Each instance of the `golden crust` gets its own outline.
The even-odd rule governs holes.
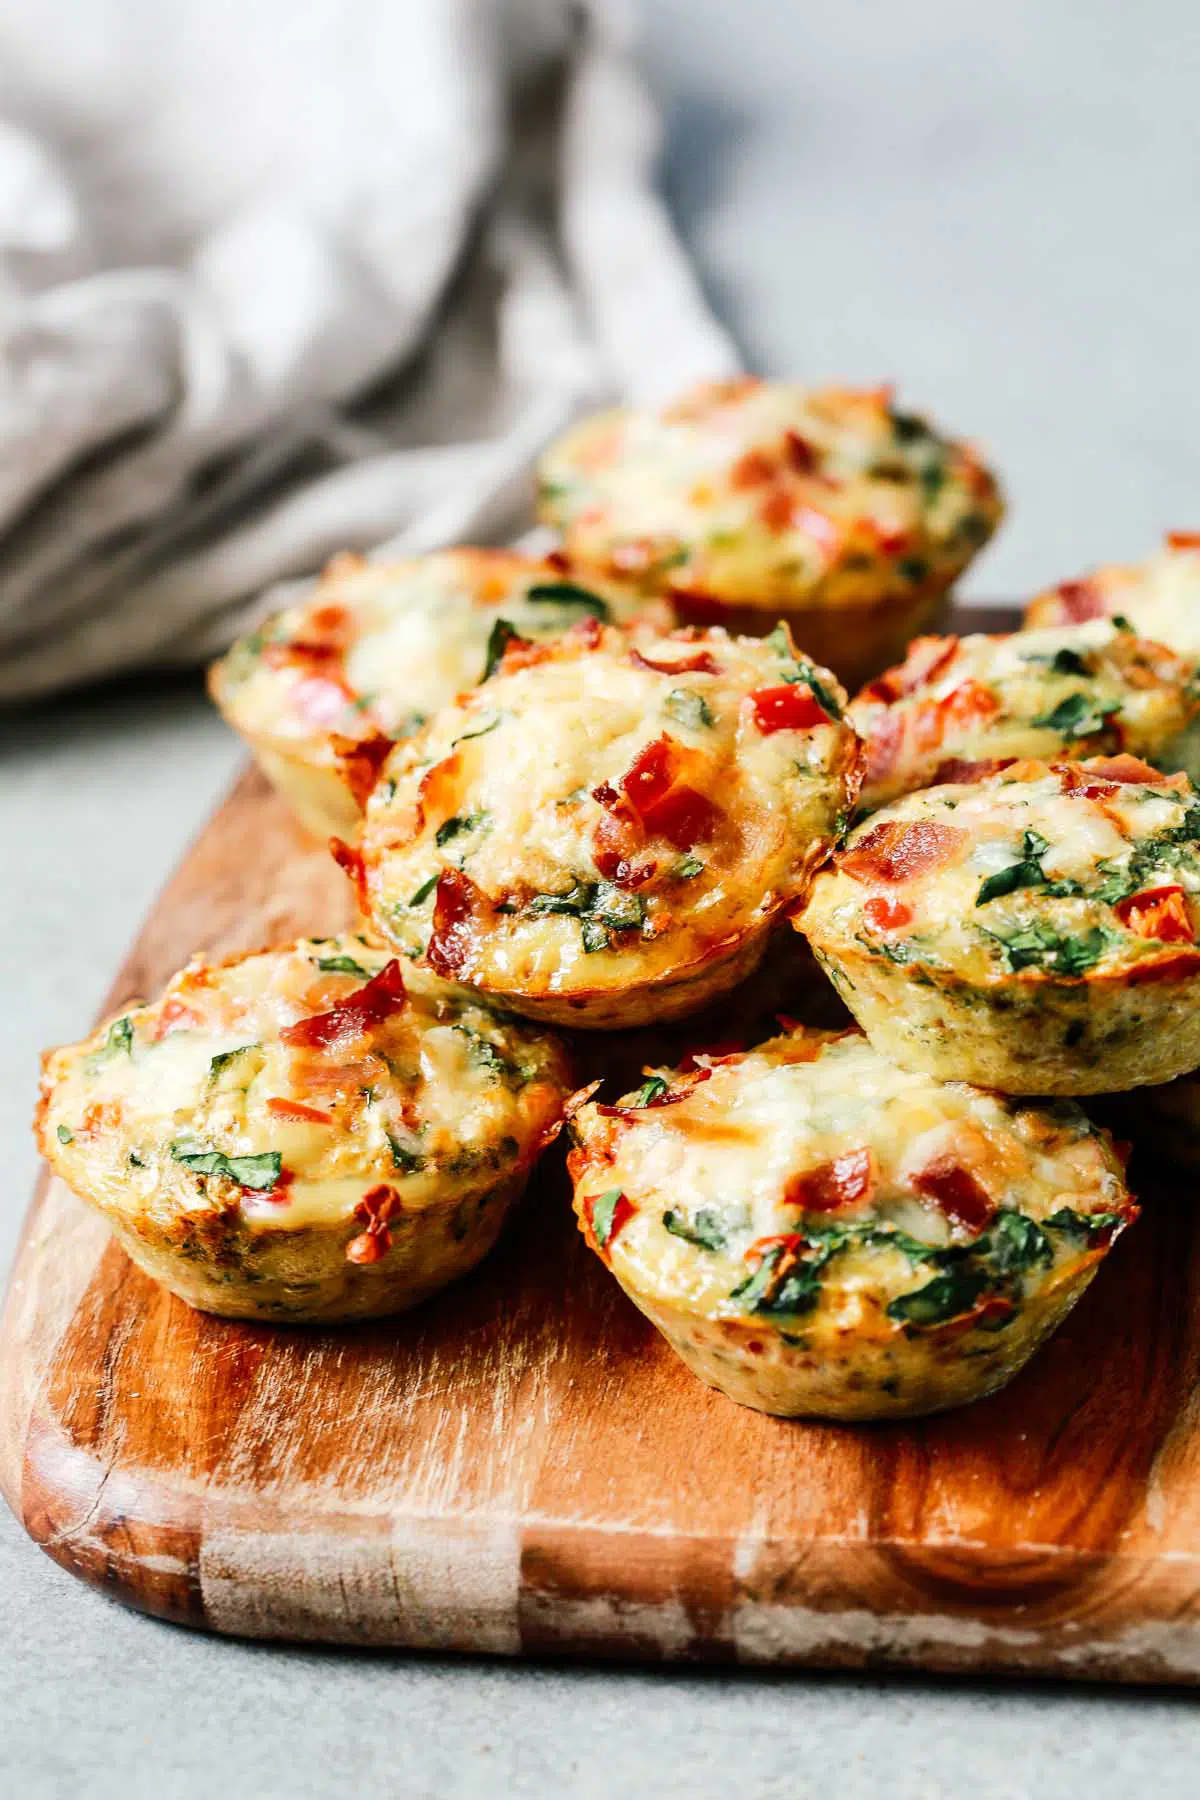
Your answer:
[[[667,601],[632,595],[620,586],[576,579],[562,556],[539,560],[508,550],[460,548],[395,562],[375,562],[348,554],[335,559],[304,597],[240,640],[209,670],[209,693],[227,721],[250,745],[264,771],[308,830],[320,837],[350,837],[357,827],[363,797],[386,741],[402,738],[483,674],[491,633],[501,619],[534,640],[557,634],[582,617],[600,617],[622,625],[641,619],[668,630],[676,620]]]
[[[47,1053],[35,1129],[41,1153],[80,1196],[100,1210],[135,1262],[191,1304],[226,1316],[307,1322],[376,1316],[411,1306],[471,1267],[487,1252],[544,1145],[557,1133],[569,1065],[555,1041],[491,1015],[466,995],[420,973],[404,978],[389,954],[348,935],[209,963],[197,958],[171,980],[158,1002],[131,1007],[80,1043]]]
[[[1127,757],[1066,764],[1017,763],[988,778],[926,789],[885,806],[852,833],[796,920],[851,1011],[879,1049],[906,1067],[1016,1093],[1086,1094],[1162,1082],[1200,1063],[1200,805],[1185,776],[1167,778]]]
[[[904,663],[871,682],[852,702],[848,713],[867,746],[862,808],[869,811],[902,794],[936,783],[944,765],[986,759],[1081,758],[1105,752],[1125,751],[1157,762],[1192,719],[1200,702],[1192,684],[1193,667],[1164,646],[1099,619],[1086,624],[998,636],[932,637],[915,640]]]
[[[617,410],[584,421],[548,450],[539,469],[542,518],[560,528],[572,562],[643,590],[670,594],[688,623],[719,623],[736,632],[761,631],[785,616],[806,653],[855,683],[898,654],[907,637],[928,625],[938,600],[995,530],[1004,508],[995,479],[967,446],[940,436],[922,420],[894,409],[889,390],[804,389],[795,384],[747,379],[703,387],[659,411]]]
[[[976,1400],[1012,1377],[1082,1294],[1109,1242],[1136,1215],[1110,1142],[1075,1106],[1043,1108],[899,1070],[855,1032],[834,1034],[795,1030],[742,1055],[697,1058],[691,1073],[665,1070],[615,1107],[573,1102],[571,1167],[580,1229],[629,1295],[699,1377],[743,1404],[782,1415],[861,1419],[910,1416]]]
[[[457,701],[389,757],[368,803],[360,844],[362,905],[379,933],[438,972],[529,1016],[590,1029],[612,1029],[684,1017],[726,992],[756,967],[774,920],[799,898],[831,847],[857,791],[860,744],[840,716],[844,696],[830,676],[796,655],[785,630],[770,639],[734,640],[721,631],[625,635],[595,627],[547,645],[511,644],[492,679]]]

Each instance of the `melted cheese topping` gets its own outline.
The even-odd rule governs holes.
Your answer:
[[[340,557],[305,597],[235,645],[213,671],[213,693],[232,724],[252,738],[265,739],[324,763],[335,760],[330,735],[359,740],[378,731],[391,738],[405,737],[459,692],[477,683],[484,671],[490,634],[501,618],[527,637],[538,639],[561,633],[582,617],[597,616],[621,624],[647,616],[647,605],[612,587],[600,591],[571,579],[557,563],[537,561],[508,551],[457,549],[390,564]],[[674,621],[661,601],[651,617],[665,629]]]
[[[550,449],[540,467],[542,517],[562,528],[571,557],[650,587],[767,606],[788,598],[825,606],[942,588],[960,572],[993,531],[1004,510],[995,479],[966,446],[939,435],[920,418],[894,410],[888,390],[806,390],[794,384],[745,380],[705,387],[662,411],[614,411],[586,421]]]
[[[1162,551],[1141,565],[1108,565],[1038,595],[1027,609],[1026,624],[1031,627],[1049,626],[1095,616],[1124,616],[1138,633],[1166,645],[1191,662],[1200,662],[1200,544],[1173,546],[1169,542]]]
[[[567,1067],[554,1039],[502,1020],[428,976],[406,974],[407,997],[390,1012],[386,996],[375,1021],[356,1017],[367,982],[389,966],[389,954],[350,936],[299,943],[214,966],[198,958],[172,979],[158,1002],[132,1008],[81,1044],[53,1052],[46,1058],[39,1129],[43,1151],[74,1189],[120,1212],[180,1219],[233,1206],[261,1229],[345,1223],[374,1186],[387,1183],[410,1212],[527,1166],[560,1118]],[[343,1008],[342,1022],[328,1043],[288,1043],[287,1028]]]
[[[842,691],[828,674],[797,656],[783,628],[770,639],[733,639],[721,631],[626,638],[613,631],[572,635],[553,646],[515,647],[492,679],[442,712],[425,731],[394,750],[368,803],[361,844],[368,904],[378,928],[408,955],[429,955],[435,968],[497,991],[572,991],[633,984],[706,959],[799,895],[834,839],[857,784],[858,741],[840,717]],[[452,971],[439,932],[447,872],[462,871],[471,914],[455,937]]]
[[[892,797],[936,781],[939,765],[951,759],[1083,757],[1111,749],[1154,758],[1184,729],[1200,702],[1192,687],[1190,665],[1162,646],[1098,619],[1081,625],[1026,631],[1001,637],[929,638],[916,640],[905,663],[868,685],[850,706],[851,719],[869,746],[862,804],[872,809]]]
[[[940,1323],[991,1299],[1018,1309],[1040,1285],[1134,1213],[1107,1138],[1070,1102],[1040,1107],[898,1069],[855,1033],[838,1036],[798,1030],[745,1054],[702,1063],[698,1076],[663,1071],[658,1095],[628,1098],[616,1109],[585,1105],[571,1123],[577,1210],[593,1244],[632,1289],[716,1318],[758,1315],[765,1321],[805,1312],[842,1332],[881,1323],[887,1330]],[[909,1299],[932,1282],[942,1283],[919,1301]]]
[[[832,868],[817,877],[801,925],[816,947],[883,958],[892,963],[953,972],[973,982],[1003,983],[1014,975],[1093,980],[1102,977],[1146,978],[1153,964],[1194,979],[1200,956],[1192,947],[1200,917],[1200,801],[1182,774],[1162,783],[1105,781],[1103,760],[1078,764],[1019,763],[985,780],[931,788],[886,805],[849,835]]]

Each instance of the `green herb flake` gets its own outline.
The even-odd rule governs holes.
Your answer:
[[[716,718],[704,697],[692,689],[678,688],[668,692],[665,703],[665,710],[678,723],[691,730],[697,731],[712,727]]]
[[[939,1273],[923,1286],[891,1301],[886,1310],[890,1318],[903,1325],[921,1327],[942,1323],[970,1312],[989,1286],[989,1277],[984,1270],[959,1264]]]
[[[340,955],[335,957],[315,959],[317,969],[323,973],[336,973],[352,975],[365,980],[370,979],[370,972],[349,955]]]
[[[487,643],[484,669],[481,679],[481,684],[491,679],[498,670],[510,643],[524,641],[510,622],[499,617],[492,626]]]
[[[419,1153],[407,1147],[391,1132],[385,1129],[385,1134],[395,1168],[403,1174],[410,1174],[420,1171],[425,1165],[425,1158]]]
[[[1080,691],[1065,698],[1048,713],[1034,718],[1033,725],[1056,731],[1067,741],[1088,737],[1104,731],[1110,721],[1120,710],[1119,703],[1101,703],[1094,697]]]
[[[277,1184],[282,1168],[281,1152],[276,1151],[231,1157],[217,1150],[204,1150],[181,1143],[171,1145],[171,1157],[197,1174],[207,1176],[222,1176],[247,1189],[258,1191],[271,1189]]]
[[[469,834],[477,830],[488,816],[482,812],[473,812],[467,814],[451,816],[438,827],[435,836],[436,845],[441,848],[459,836]]]
[[[1047,879],[1042,868],[1041,858],[1049,847],[1048,841],[1036,830],[1027,830],[1024,834],[1021,859],[986,878],[980,886],[975,903],[977,907],[1023,888],[1043,885]]]
[[[1111,623],[1116,630],[1127,634],[1136,635],[1136,629],[1125,614],[1118,613],[1111,616]]]
[[[591,1222],[593,1234],[599,1248],[606,1248],[612,1236],[616,1209],[623,1197],[622,1189],[614,1188],[603,1192],[593,1203],[591,1211]]]
[[[60,1123],[56,1128],[56,1136],[60,1144],[67,1145],[74,1141],[74,1133],[64,1124]]]
[[[668,1092],[668,1082],[660,1076],[655,1075],[649,1077],[633,1096],[629,1103],[631,1108],[645,1108]]]
[[[215,1076],[248,1051],[259,1048],[258,1042],[253,1042],[216,1054],[210,1058],[209,1068],[210,1076]]]
[[[479,728],[462,734],[451,741],[451,749],[464,742],[477,740],[493,732],[502,723],[502,715],[497,713],[486,724]]]
[[[578,609],[606,623],[610,616],[610,608],[605,600],[577,583],[562,581],[535,584],[527,590],[526,599],[535,604],[541,603],[563,605]]]
[[[1092,673],[1085,658],[1078,652],[1068,647],[1060,647],[1050,660],[1049,666],[1053,673],[1064,675],[1088,676]]]
[[[678,861],[673,868],[672,873],[676,878],[684,880],[691,880],[703,873],[705,865],[701,860],[693,856],[686,856]]]
[[[727,1240],[719,1215],[711,1210],[701,1209],[690,1221],[671,1210],[664,1211],[661,1222],[670,1234],[700,1248],[713,1252],[719,1252],[727,1248]]]
[[[437,886],[442,871],[439,870],[430,875],[418,888],[413,894],[407,904],[411,909],[420,906],[428,899]]]

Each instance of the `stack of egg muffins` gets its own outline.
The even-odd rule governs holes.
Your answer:
[[[299,602],[235,645],[212,672],[212,696],[306,827],[328,840],[358,894],[359,931],[182,969],[162,993],[46,1058],[37,1127],[42,1152],[74,1190],[102,1211],[133,1260],[191,1304],[229,1317],[322,1323],[388,1314],[417,1303],[483,1259],[538,1160],[564,1129],[578,1224],[592,1249],[695,1373],[739,1402],[772,1413],[858,1420],[925,1413],[980,1398],[1011,1378],[1067,1313],[1136,1211],[1114,1141],[1077,1101],[1135,1090],[1163,1151],[1200,1165],[1200,801],[1189,779],[1200,711],[1200,538],[1178,535],[1146,566],[1101,569],[1036,598],[1019,633],[927,636],[945,593],[1000,522],[998,482],[976,455],[879,391],[820,390],[750,379],[702,388],[663,410],[620,410],[584,421],[543,458],[539,504],[559,547],[544,558],[464,548],[391,564],[341,557]]]

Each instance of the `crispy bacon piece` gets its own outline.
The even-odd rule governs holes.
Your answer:
[[[782,532],[792,524],[796,497],[787,485],[776,485],[770,489],[758,507],[758,514],[762,523],[772,532]]]
[[[335,837],[329,840],[329,849],[333,858],[349,879],[354,887],[360,911],[366,913],[368,909],[368,894],[365,863],[360,851]]]
[[[372,730],[359,740],[334,733],[330,741],[341,774],[360,808],[364,807],[379,778],[380,772],[393,746],[393,740],[377,730]]]
[[[1052,768],[1061,778],[1064,795],[1091,800],[1108,798],[1120,792],[1121,785],[1179,786],[1179,777],[1169,777],[1132,755],[1122,753],[1108,758],[1092,758],[1082,764],[1052,764]]]
[[[429,964],[439,974],[452,978],[463,970],[472,956],[475,924],[490,911],[490,903],[481,888],[461,869],[444,869],[439,877],[435,894],[432,930],[426,953]]]
[[[874,1154],[866,1147],[846,1152],[831,1160],[791,1178],[786,1185],[783,1202],[808,1212],[825,1213],[835,1212],[869,1199],[875,1183],[876,1168]]]
[[[333,1115],[328,1111],[282,1097],[270,1097],[266,1102],[266,1110],[274,1117],[286,1122],[326,1124],[332,1123]]]
[[[154,1041],[158,1042],[176,1030],[194,1027],[201,1023],[200,1015],[177,996],[173,996],[162,1005],[154,1035]]]
[[[1173,550],[1200,550],[1200,532],[1192,531],[1175,530],[1166,532],[1166,544]]]
[[[974,680],[969,680],[956,687],[938,703],[945,719],[955,725],[960,726],[983,721],[993,716],[1000,709],[996,698],[986,686]]]
[[[1056,590],[1059,602],[1059,611],[1064,623],[1080,623],[1105,616],[1107,610],[1102,592],[1089,579],[1062,582]]]
[[[1177,885],[1167,885],[1148,890],[1127,897],[1115,905],[1115,914],[1127,928],[1141,937],[1166,942],[1195,943],[1195,933],[1190,919],[1184,889]]]
[[[401,1209],[400,1197],[396,1190],[388,1184],[379,1184],[367,1191],[355,1210],[355,1217],[366,1226],[365,1231],[351,1240],[345,1248],[345,1260],[362,1265],[371,1264],[381,1259],[391,1247],[392,1237],[389,1222]]]
[[[620,795],[606,782],[592,792],[596,800],[619,819],[628,819],[621,801],[626,801],[646,835],[666,838],[676,849],[687,849],[714,836],[721,816],[718,809],[703,795],[680,778],[686,763],[676,742],[665,734],[644,747],[622,779]]]
[[[793,429],[787,429],[784,434],[786,461],[797,474],[810,475],[816,470],[818,462],[817,453],[809,442]]]
[[[836,857],[837,867],[857,881],[902,883],[947,864],[967,840],[968,834],[964,830],[930,821],[886,821],[872,828],[856,845]]]
[[[786,684],[758,690],[750,694],[749,699],[757,729],[764,736],[783,730],[804,730],[830,722],[829,715],[811,691],[801,684]]]
[[[996,1208],[989,1195],[970,1172],[948,1155],[937,1159],[912,1178],[912,1186],[920,1193],[934,1200],[950,1222],[978,1234],[990,1220]]]
[[[686,673],[697,673],[720,674],[720,666],[708,651],[699,651],[678,659],[662,661],[656,660],[646,655],[636,648],[630,650],[631,660],[639,666],[652,671],[670,675]]]
[[[1011,757],[972,759],[950,758],[939,764],[933,774],[933,785],[947,784],[952,785],[973,783],[984,780],[1011,766],[1018,759]]]
[[[610,808],[595,826],[592,843],[593,860],[601,877],[619,886],[630,888],[641,887],[656,874],[657,864],[653,861],[638,865],[633,860],[644,839],[644,833],[638,820],[622,797],[604,783],[604,791],[613,796]],[[594,797],[601,797],[599,788]]]
[[[406,1004],[406,992],[400,964],[394,959],[343,1002],[327,1011],[296,1022],[280,1031],[280,1041],[291,1048],[325,1049],[371,1033]]]
[[[904,662],[886,671],[862,689],[861,697],[889,704],[932,682],[948,665],[957,653],[960,640],[956,635],[919,637],[913,640]]]
[[[910,923],[913,917],[912,909],[903,902],[884,896],[876,896],[867,900],[863,907],[863,918],[873,929],[882,932],[890,932],[902,929]]]

